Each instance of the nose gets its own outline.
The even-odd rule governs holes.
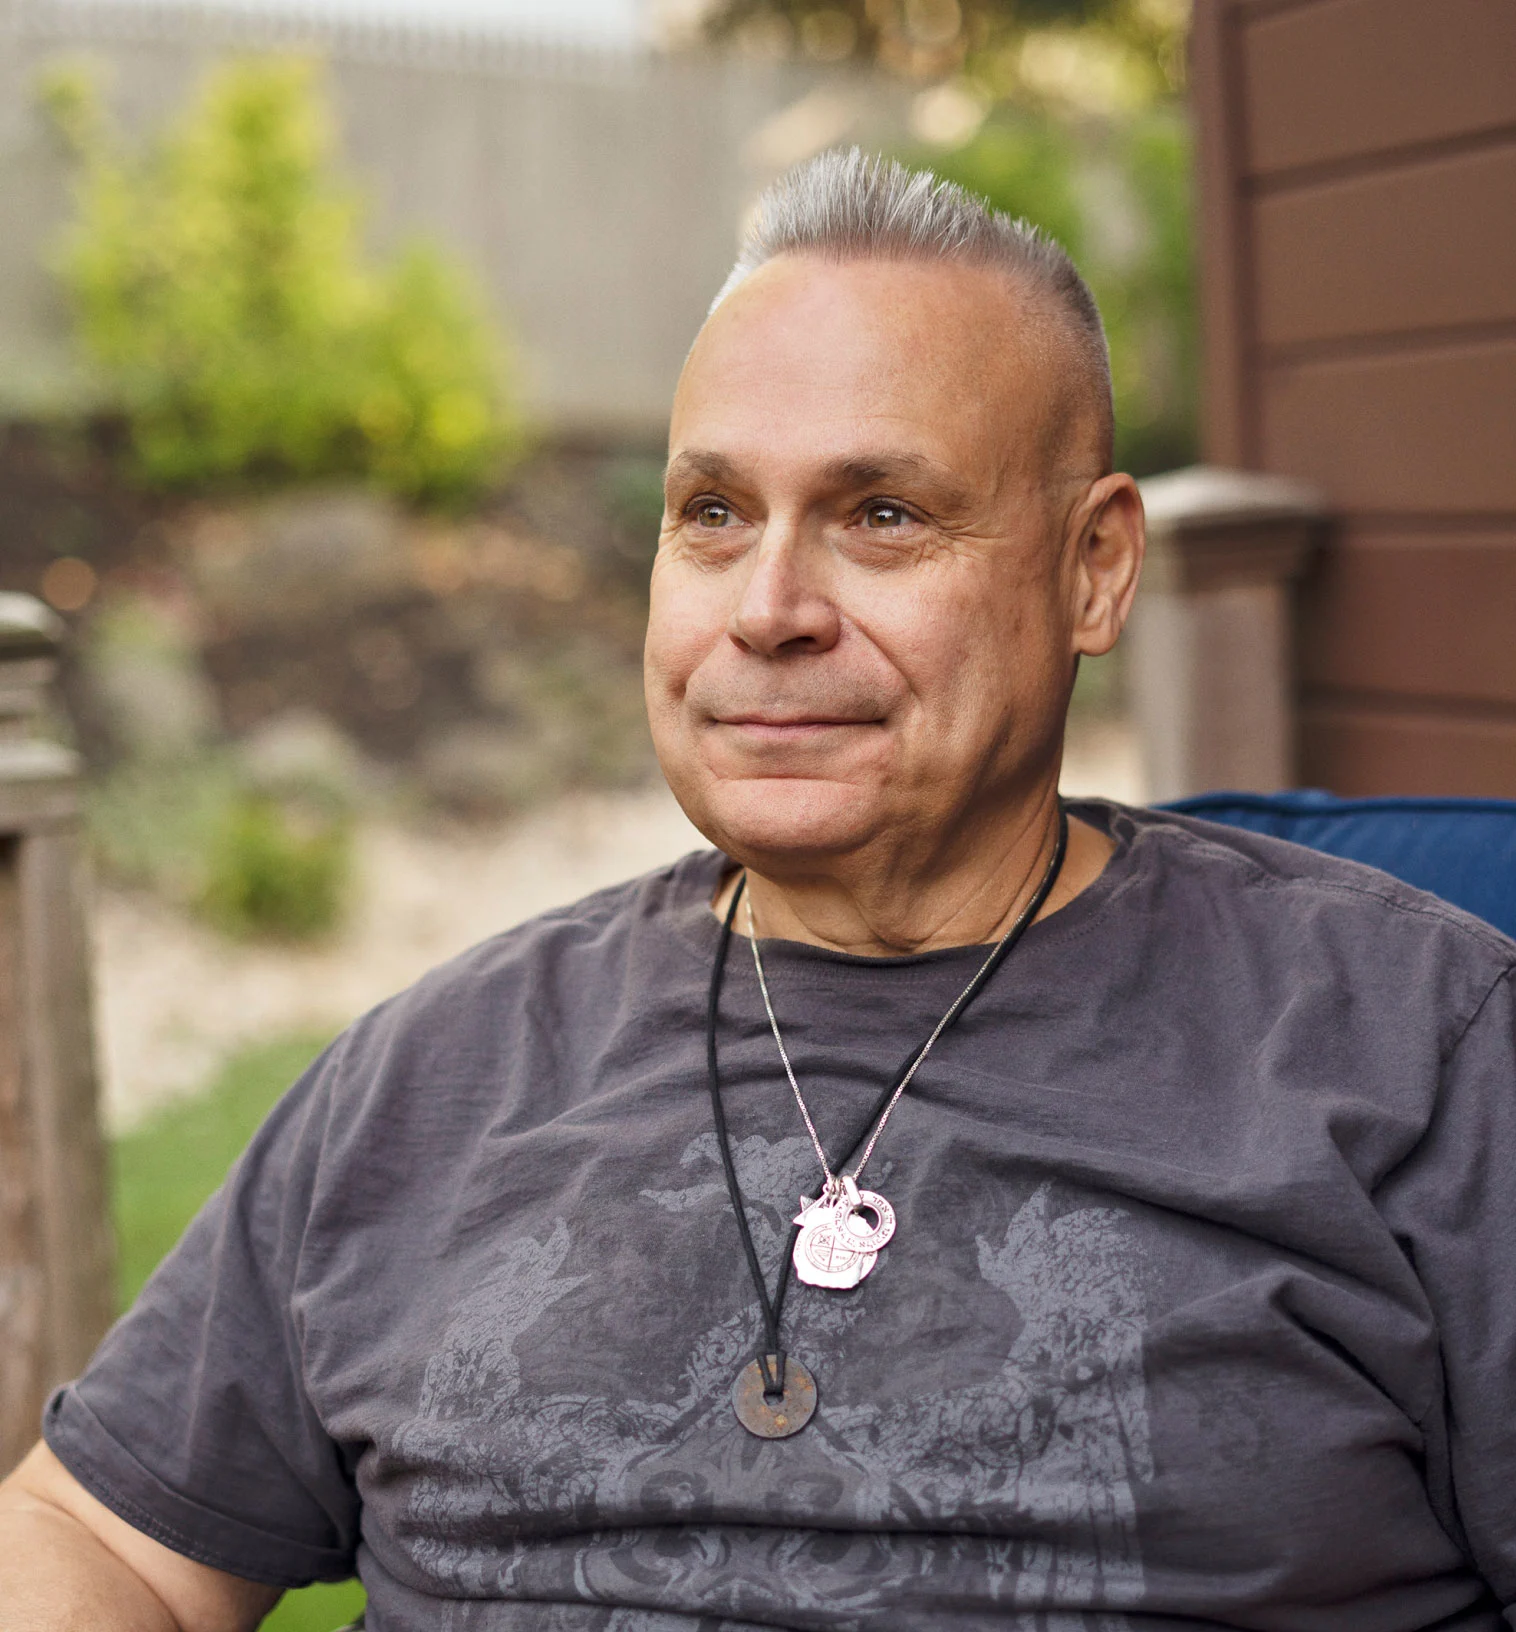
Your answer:
[[[771,514],[757,550],[749,558],[750,566],[728,626],[729,635],[742,649],[768,658],[830,650],[840,636],[841,620],[832,594],[822,550],[793,526]]]

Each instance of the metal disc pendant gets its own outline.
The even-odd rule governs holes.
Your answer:
[[[747,1431],[762,1439],[780,1439],[799,1433],[810,1421],[816,1409],[818,1396],[814,1379],[806,1367],[791,1356],[786,1358],[783,1393],[774,1399],[764,1393],[764,1370],[756,1358],[737,1375],[732,1388],[732,1405],[738,1420]],[[777,1367],[777,1356],[769,1355],[770,1368]]]
[[[865,1253],[876,1253],[889,1243],[895,1233],[896,1223],[894,1211],[890,1203],[875,1191],[861,1191],[858,1204],[843,1218],[848,1243],[854,1250]],[[864,1211],[873,1211],[878,1222],[870,1226],[864,1216]]]
[[[807,1285],[838,1290],[848,1290],[857,1286],[871,1268],[874,1255],[857,1249],[852,1245],[847,1230],[833,1214],[822,1214],[800,1230],[793,1249],[792,1260],[797,1277]]]

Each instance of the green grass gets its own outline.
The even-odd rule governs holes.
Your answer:
[[[285,1038],[244,1051],[229,1061],[206,1094],[167,1108],[115,1142],[112,1155],[121,1302],[127,1305],[217,1185],[272,1106],[328,1039],[307,1035]],[[356,1582],[318,1586],[287,1594],[264,1624],[265,1632],[330,1632],[352,1619],[363,1607],[364,1594]]]

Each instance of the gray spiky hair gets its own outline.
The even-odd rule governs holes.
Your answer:
[[[1102,322],[1093,296],[1065,250],[1038,227],[995,210],[955,184],[854,148],[829,150],[791,169],[766,189],[757,202],[737,260],[711,306],[711,312],[763,264],[782,255],[814,256],[839,263],[858,259],[952,261],[998,270],[1042,300],[1065,326],[1083,365],[1108,468],[1112,415],[1109,356]]]

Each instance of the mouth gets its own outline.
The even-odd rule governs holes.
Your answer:
[[[881,725],[881,720],[811,715],[744,714],[717,718],[711,723],[725,728],[737,730],[756,740],[791,741],[835,731]]]

